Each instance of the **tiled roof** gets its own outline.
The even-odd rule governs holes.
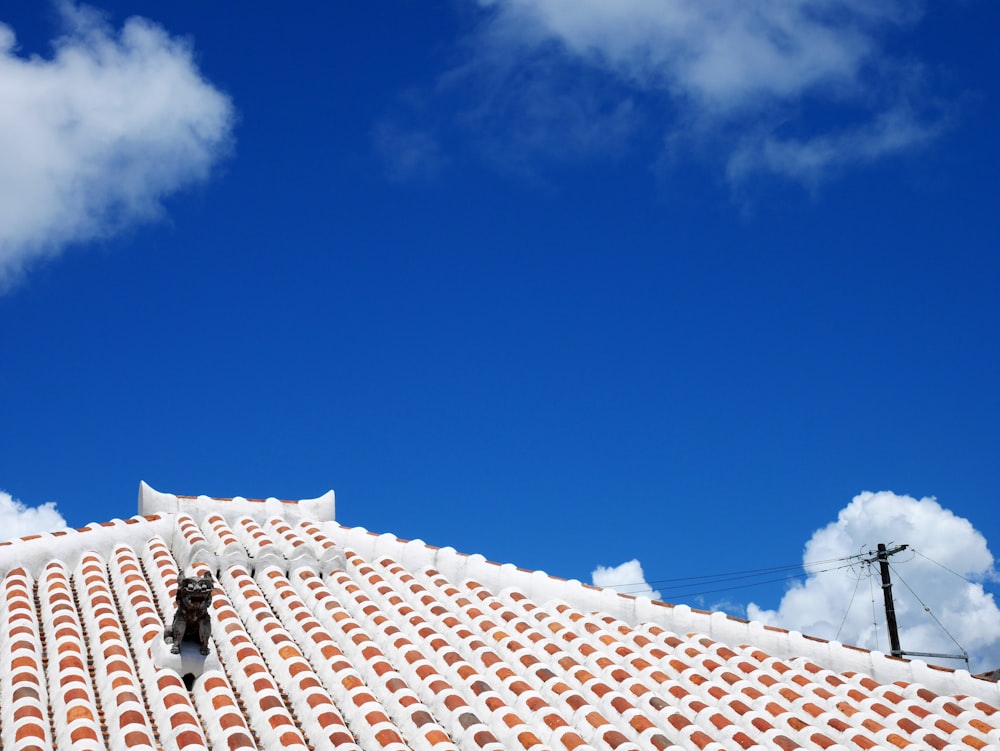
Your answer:
[[[990,681],[698,610],[633,598],[412,541],[340,526],[333,519],[333,494],[296,504],[168,496],[142,486],[139,517],[0,544],[0,741],[3,749],[333,749],[375,751],[590,751],[762,749],[1000,749],[1000,690]],[[163,636],[172,615],[180,575],[214,574],[211,651],[204,657],[193,644],[173,656]]]

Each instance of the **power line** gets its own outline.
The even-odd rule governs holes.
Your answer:
[[[952,569],[939,562],[934,560],[915,549],[911,549],[914,553],[945,570],[966,582],[970,584],[976,584],[964,576],[956,572]]]
[[[862,570],[859,568],[857,576],[856,584],[849,603],[847,607],[839,628],[834,638],[835,640],[839,640],[840,634],[845,624],[858,591],[862,576]]]
[[[879,650],[879,635],[877,609],[876,604],[874,586],[874,577],[869,575],[869,580],[873,618],[873,632],[875,639],[876,650]]]
[[[677,582],[690,582],[667,588],[673,593],[681,590],[764,576],[781,572],[812,567],[844,561],[853,561],[860,558],[861,554],[772,567],[736,571],[714,574],[658,579],[613,585],[621,593],[627,588],[635,587],[637,592],[652,590],[652,585],[660,586]],[[847,567],[851,564],[834,568],[811,571],[807,570],[803,573],[756,582],[749,584],[686,594],[691,595],[751,587],[771,583],[796,579],[809,575]]]
[[[670,597],[677,596],[692,597],[720,592],[749,588],[780,582],[801,579],[810,575],[850,568],[854,562],[842,565],[793,575],[761,580],[748,583],[702,590],[693,592],[689,591],[680,591],[704,585],[719,584],[729,581],[735,581],[762,575],[760,574],[747,574],[697,583],[671,588],[662,593],[660,597]],[[658,581],[621,585],[615,585],[615,589],[624,594],[640,594],[644,592],[653,591],[651,585]],[[834,562],[847,559],[830,559]],[[627,587],[637,587],[633,590],[628,590]],[[675,579],[665,581],[679,581]]]
[[[968,664],[968,652],[947,629],[936,616],[933,612],[930,607],[926,605],[894,567],[891,567],[893,572],[923,608],[926,613],[936,622],[939,627],[963,653],[962,656]]]
[[[769,579],[753,582],[746,584],[723,587],[695,592],[677,593],[675,594],[683,594],[690,597],[719,592],[749,588],[774,583],[801,579],[813,574],[825,573],[826,572],[850,568],[852,564],[844,564],[844,565],[788,576]]]
[[[755,575],[760,575],[824,564],[852,559],[860,557],[859,554],[850,556],[790,564],[779,566],[729,572],[714,574],[653,580],[648,583],[665,583],[679,581],[708,580],[723,580],[746,578]]]

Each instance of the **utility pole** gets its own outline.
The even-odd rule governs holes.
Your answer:
[[[910,652],[902,650],[900,643],[893,600],[891,591],[892,587],[890,575],[889,557],[908,548],[908,544],[902,544],[890,549],[884,543],[878,543],[876,556],[863,559],[870,564],[878,560],[881,576],[887,627],[889,634],[891,654],[893,657],[914,656],[953,659],[964,659],[968,667],[968,653],[964,651],[962,655],[924,652]]]
[[[890,570],[888,560],[889,556],[905,550],[909,545],[904,544],[889,550],[885,544],[879,543],[877,547],[877,558],[880,567],[887,625],[890,641],[891,655],[895,657],[902,657],[903,653],[900,643],[892,595],[892,586],[890,578]]]

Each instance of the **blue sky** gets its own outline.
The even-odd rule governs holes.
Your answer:
[[[778,612],[787,583],[698,595],[660,580],[796,564],[809,541],[845,556],[880,542],[921,540],[926,553],[954,518],[968,521],[933,558],[997,593],[990,553],[959,563],[963,551],[999,540],[998,259],[998,5],[987,0],[794,2],[530,0],[353,3],[267,13],[236,4],[102,2],[95,7],[12,0],[0,15],[0,488],[29,508],[51,502],[70,526],[133,514],[139,480],[176,494],[300,498],[337,490],[339,520],[589,582],[593,569],[638,559],[645,579],[669,601]],[[941,604],[960,620],[975,606],[989,621],[967,637],[985,663],[1000,663],[995,605]],[[838,548],[813,537],[843,513]],[[825,620],[839,622],[848,602],[829,602]]]

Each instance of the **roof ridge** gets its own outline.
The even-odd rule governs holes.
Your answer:
[[[305,519],[320,521],[332,521],[335,517],[335,495],[332,489],[318,497],[293,501],[274,498],[260,499],[249,499],[239,496],[228,498],[214,498],[204,495],[195,496],[170,494],[157,491],[144,481],[140,481],[138,496],[138,509],[140,515],[159,512],[172,513],[187,512],[199,523],[211,513],[219,513],[229,521],[244,515],[250,516],[261,522],[272,516],[282,517],[293,523]]]

